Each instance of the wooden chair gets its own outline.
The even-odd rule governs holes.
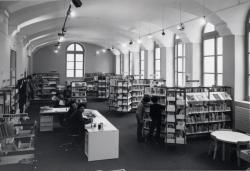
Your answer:
[[[237,165],[240,166],[240,162],[241,158],[240,159],[240,154],[242,150],[247,149],[249,148],[250,142],[248,141],[240,141],[238,142],[237,143],[236,147],[237,161]]]

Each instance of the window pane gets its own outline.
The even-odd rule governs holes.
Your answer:
[[[83,61],[83,54],[76,54],[76,61]]]
[[[178,73],[178,86],[183,86],[183,74],[182,73]]]
[[[144,70],[144,61],[141,61],[141,70]]]
[[[76,44],[76,51],[83,51],[82,47],[78,44]]]
[[[74,70],[67,70],[67,77],[74,77]]]
[[[82,77],[83,75],[83,70],[75,70],[75,77]]]
[[[217,77],[217,84],[218,86],[222,86],[223,84],[223,75],[222,74],[218,74]]]
[[[67,69],[74,69],[74,62],[67,62]]]
[[[217,38],[217,53],[218,55],[222,55],[223,53],[223,41],[222,37],[218,37],[220,38]]]
[[[156,72],[156,76],[155,77],[156,79],[160,79],[160,72]]]
[[[183,47],[181,43],[179,43],[178,46],[178,56],[183,56],[183,48],[182,50]]]
[[[155,63],[156,61],[156,69],[155,67],[156,71],[160,71],[160,60],[156,60]]]
[[[214,64],[215,66],[214,61],[214,57],[204,57],[204,72],[207,73],[214,73],[215,71],[215,69]]]
[[[250,31],[248,34],[248,43],[249,41],[248,46],[248,52],[250,52]]]
[[[217,56],[217,73],[223,73],[223,57],[221,56]]]
[[[141,51],[141,60],[144,60],[144,51]]]
[[[160,48],[156,48],[155,51],[155,59],[160,59]]]
[[[204,33],[206,33],[210,32],[215,31],[215,28],[213,24],[209,23],[207,23],[205,27]]]
[[[204,56],[214,55],[215,53],[214,46],[215,46],[214,42],[215,43],[214,39],[207,39],[209,40],[204,40]]]
[[[215,75],[213,74],[204,74],[204,86],[209,86],[207,87],[212,86],[213,86],[215,82]]]
[[[67,51],[75,51],[74,46],[74,44],[72,44],[68,46]]]
[[[76,69],[83,69],[83,62],[76,62]]]
[[[178,58],[178,72],[182,72],[183,70],[183,62],[182,58]]]
[[[74,61],[74,54],[67,54],[67,61]]]

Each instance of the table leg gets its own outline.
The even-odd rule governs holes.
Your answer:
[[[215,161],[217,151],[217,147],[218,145],[216,140],[215,142],[214,151],[213,158]]]
[[[226,143],[222,142],[222,161],[225,161],[225,144]]]

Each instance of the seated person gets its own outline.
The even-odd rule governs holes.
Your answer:
[[[64,97],[63,99],[63,94],[54,94],[52,97],[52,101],[54,105],[54,107],[61,107],[65,106]]]
[[[70,119],[73,114],[74,116],[74,114],[77,110],[77,103],[73,100],[69,102],[69,109],[67,113],[63,115],[60,115],[59,120],[60,120],[60,124],[63,126],[69,126]]]
[[[69,127],[71,131],[71,133],[75,134],[84,133],[85,121],[84,123],[83,115],[82,115],[86,107],[86,105],[82,103],[80,103],[77,108],[76,112],[74,112],[70,115],[69,120]]]

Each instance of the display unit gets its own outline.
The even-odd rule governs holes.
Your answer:
[[[108,80],[106,76],[98,76],[98,96],[96,97],[103,99],[109,98],[108,97]]]
[[[6,114],[0,115],[0,121],[1,119],[0,126],[0,165],[15,164],[19,163],[20,164],[34,164],[35,160],[35,143],[36,129],[37,123],[29,119],[27,112],[26,114]]]
[[[117,107],[118,105],[117,111],[122,112],[130,112],[132,108],[131,106],[132,104],[132,98],[131,94],[132,90],[132,85],[130,81],[131,80],[118,80],[117,83]]]
[[[86,94],[87,90],[87,86],[86,82],[82,81],[72,81],[71,84],[71,99],[76,101],[78,103],[85,103],[86,105],[87,101],[87,96]]]
[[[0,109],[1,113],[16,113],[17,105],[17,95],[18,95],[14,86],[10,86],[2,88],[0,90]]]
[[[109,105],[109,111],[113,109],[114,110],[116,111],[118,107],[117,97],[118,93],[118,88],[117,81],[119,81],[115,78],[111,78],[109,82],[110,82],[109,89],[109,99],[108,97]]]

